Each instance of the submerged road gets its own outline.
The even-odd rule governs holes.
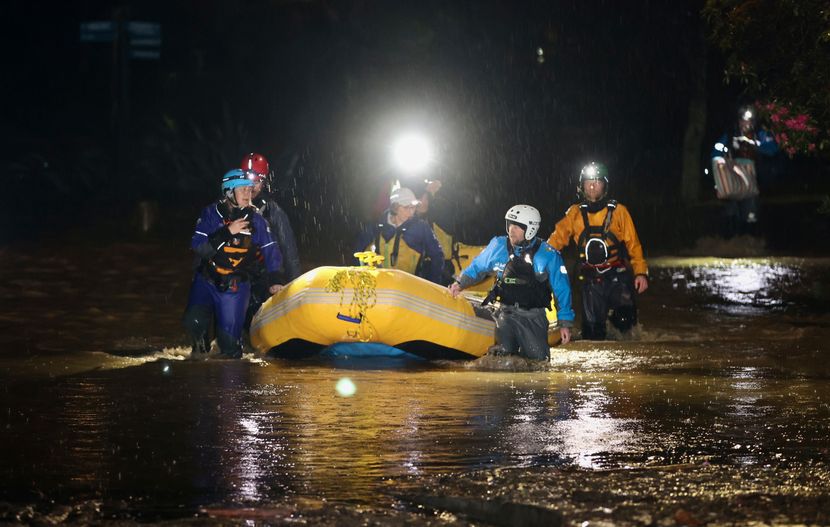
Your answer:
[[[653,258],[651,287],[641,299],[641,324],[632,339],[601,342],[579,341],[553,350],[551,363],[542,367],[508,359],[433,364],[361,360],[276,361],[249,356],[243,361],[192,360],[179,325],[189,279],[181,264],[187,257],[157,248],[158,259],[147,260],[148,246],[133,244],[95,251],[66,248],[59,257],[23,251],[3,260],[0,371],[0,521],[27,523],[166,523],[363,525],[367,523],[441,525],[453,522],[504,525],[582,525],[584,521],[634,525],[790,523],[830,524],[830,364],[828,360],[830,260],[786,258],[760,259]],[[354,384],[355,395],[342,396],[335,387],[345,377]],[[86,271],[91,258],[99,272]]]

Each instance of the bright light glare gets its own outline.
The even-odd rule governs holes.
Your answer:
[[[340,396],[346,397],[350,397],[356,393],[356,387],[352,380],[348,378],[341,378],[336,385],[336,390]]]
[[[408,172],[418,172],[423,170],[428,167],[432,160],[432,151],[429,143],[423,136],[413,134],[400,137],[393,146],[393,159],[399,169]]]
[[[587,167],[585,172],[586,176],[591,177],[596,176],[597,174],[597,170],[595,166],[591,165]]]

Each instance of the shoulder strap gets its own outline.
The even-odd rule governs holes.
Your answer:
[[[480,305],[485,306],[495,301],[499,295],[503,284],[504,272],[503,270],[501,276],[497,276],[492,287]],[[513,257],[513,248],[508,236],[505,240],[508,257],[508,264]]]
[[[405,228],[401,229],[396,229],[395,238],[392,252],[390,255],[390,267],[395,267],[397,262],[399,252],[400,242],[403,233],[406,229]]]
[[[382,234],[382,232],[384,224],[382,223],[378,223],[377,226],[377,233],[375,239],[375,245],[374,243],[375,250],[379,255],[380,247],[380,242]]]
[[[532,243],[532,246],[528,248],[527,252],[530,256],[531,262],[540,248],[542,244],[542,240],[540,238],[536,237]]]
[[[506,248],[508,257],[508,261],[505,265],[505,270],[507,265],[514,257],[513,251],[513,247],[508,236],[505,239]],[[492,291],[496,291],[503,283],[504,275],[505,273],[503,269],[501,276],[497,276],[494,282],[494,287],[493,285]]]
[[[603,234],[608,234],[610,227],[613,213],[617,206],[617,200],[609,200],[607,207],[607,212],[605,220],[603,224]]]
[[[583,220],[583,229],[579,236],[578,243],[579,247],[585,246],[586,239],[589,235],[590,225],[588,217],[588,207],[587,203],[581,203],[579,207]]]

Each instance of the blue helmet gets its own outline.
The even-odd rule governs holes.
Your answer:
[[[250,186],[254,185],[253,177],[256,175],[251,172],[238,169],[232,169],[225,174],[222,178],[222,183],[221,187],[222,191],[226,193],[237,187]]]

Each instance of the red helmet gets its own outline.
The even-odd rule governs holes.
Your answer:
[[[265,179],[270,173],[270,167],[267,159],[263,155],[253,152],[248,154],[242,159],[240,168],[244,170],[252,171]]]

